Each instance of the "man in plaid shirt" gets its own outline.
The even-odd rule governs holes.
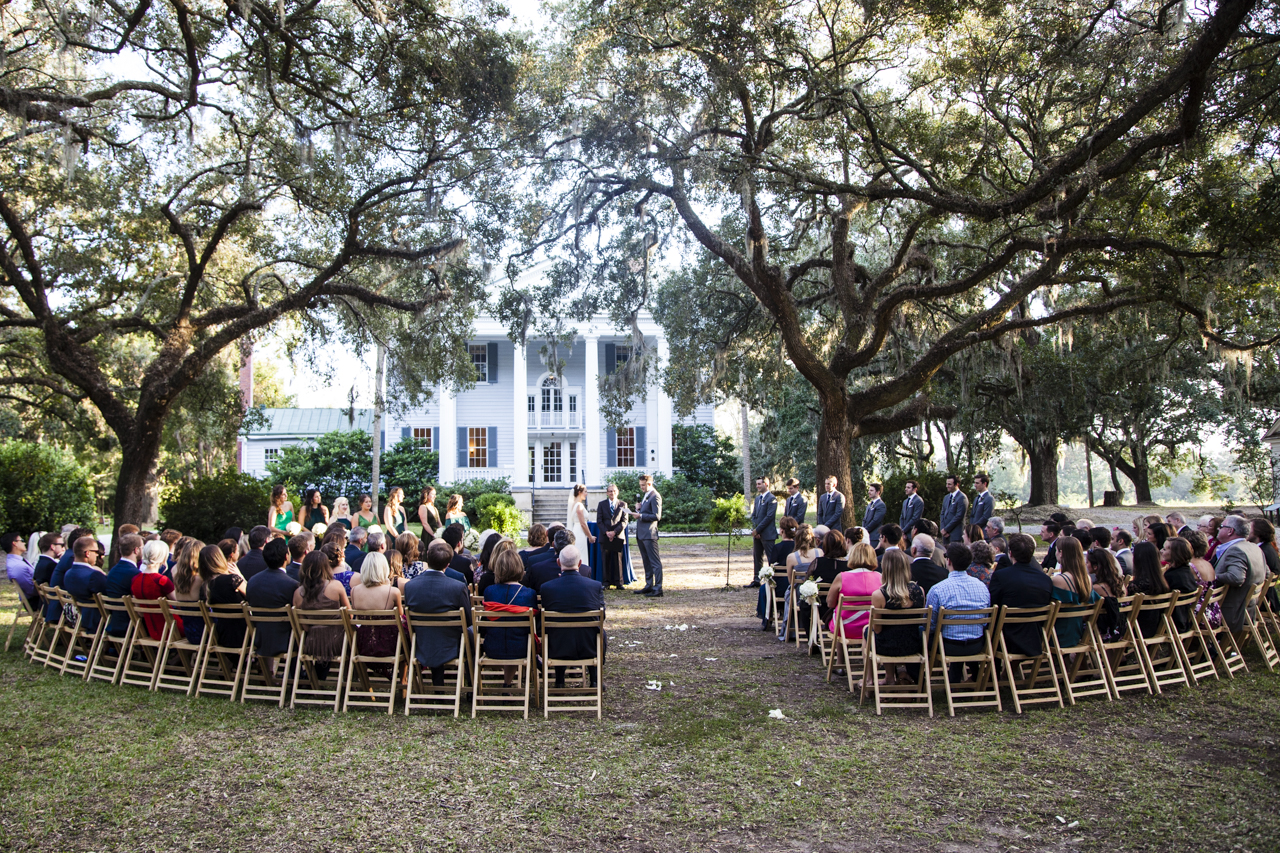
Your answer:
[[[966,570],[972,561],[972,554],[969,548],[961,543],[952,543],[947,547],[948,577],[934,585],[928,592],[926,603],[936,618],[940,608],[945,608],[949,611],[985,609],[991,606],[989,589],[983,582],[969,575]],[[982,626],[949,625],[941,629],[943,648],[948,655],[964,656],[981,653],[985,648]],[[950,677],[951,681],[960,681],[963,677],[964,664],[950,664]]]

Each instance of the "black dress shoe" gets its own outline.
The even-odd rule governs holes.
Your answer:
[[[756,581],[745,585],[741,588],[747,589],[754,588],[759,588],[762,584],[758,581]]]
[[[651,590],[644,593],[645,596],[650,598],[663,597],[663,592],[660,590]]]
[[[642,589],[633,591],[634,594],[638,594],[647,595],[654,591],[652,587],[647,586]]]

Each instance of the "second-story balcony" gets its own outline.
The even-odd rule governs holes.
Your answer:
[[[542,387],[527,389],[527,422],[529,431],[580,431],[584,429],[581,403],[583,396],[581,387],[560,387],[548,379]]]

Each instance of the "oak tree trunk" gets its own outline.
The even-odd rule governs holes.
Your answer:
[[[1058,458],[1059,442],[1056,437],[1041,437],[1030,442],[1024,448],[1028,455],[1030,471],[1030,492],[1028,503],[1034,506],[1049,504],[1057,504],[1059,495],[1058,474]]]
[[[816,474],[818,493],[824,492],[826,476],[837,477],[837,488],[845,497],[845,511],[841,521],[842,527],[846,528],[857,524],[851,487],[851,444],[854,437],[854,428],[849,422],[844,400],[838,399],[831,401],[821,399],[822,409],[816,449]]]
[[[160,450],[162,427],[162,420],[157,423],[138,427],[129,442],[123,443],[120,467],[117,480],[114,510],[113,529],[117,529],[122,524],[131,523],[143,528],[154,525],[158,519],[158,462]]]

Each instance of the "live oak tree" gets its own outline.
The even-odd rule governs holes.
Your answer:
[[[517,42],[495,30],[495,12],[450,12],[428,0],[314,2],[33,0],[0,6],[0,222],[0,373],[6,386],[92,405],[119,442],[121,458],[115,504],[115,522],[148,522],[165,425],[183,394],[240,338],[292,316],[323,311],[337,302],[423,316],[453,298],[447,265],[491,249],[501,231],[486,193],[508,175],[500,153],[517,80]]]
[[[1189,17],[1179,4],[1078,2],[983,4],[738,0],[693,4],[657,0],[616,0],[575,5],[542,78],[547,109],[543,191],[528,216],[531,251],[546,245],[576,271],[556,286],[576,285],[590,297],[637,302],[652,286],[639,267],[700,251],[716,262],[707,273],[694,271],[686,303],[720,316],[679,359],[737,381],[765,357],[784,357],[816,391],[821,411],[815,474],[850,483],[850,444],[859,437],[902,430],[930,414],[929,382],[953,354],[1010,333],[1168,298],[1180,264],[1219,250],[1202,231],[1169,232],[1160,200],[1223,152],[1264,161],[1274,76],[1258,78],[1275,60],[1275,16],[1249,0],[1223,0]],[[744,351],[735,332],[765,327],[772,345]],[[1040,294],[1056,285],[1072,285],[1072,298],[1049,304]],[[1117,285],[1111,271],[1122,265],[1146,271]],[[686,368],[686,380],[709,382]]]

